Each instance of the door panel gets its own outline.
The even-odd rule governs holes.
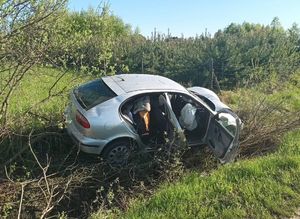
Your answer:
[[[239,135],[241,127],[241,122],[237,115],[235,115],[231,110],[224,109],[216,115],[211,118],[209,124],[208,131],[206,139],[206,143],[211,147],[214,153],[223,163],[232,161],[236,155],[237,150],[239,146]]]
[[[223,157],[227,151],[234,138],[223,126],[220,121],[217,121],[213,118],[210,123],[207,141],[214,151],[215,155],[219,158]]]

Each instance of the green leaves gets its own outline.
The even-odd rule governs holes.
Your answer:
[[[114,63],[112,59],[113,55],[113,49],[119,39],[128,35],[131,33],[131,29],[115,16],[110,14],[106,4],[104,8],[100,11],[91,8],[86,11],[76,12],[66,12],[62,15],[59,23],[56,23],[54,28],[55,34],[55,42],[49,52],[49,56],[55,59],[56,65],[62,65],[61,60],[65,62],[69,68],[74,68],[99,75],[114,74],[115,72],[115,65],[118,63]]]

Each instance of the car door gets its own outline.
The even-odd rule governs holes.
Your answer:
[[[239,145],[239,138],[241,127],[241,121],[238,116],[229,109],[223,109],[218,111],[216,115],[211,116],[209,124],[205,141],[212,149],[215,155],[219,158],[222,163],[230,162],[235,158]]]

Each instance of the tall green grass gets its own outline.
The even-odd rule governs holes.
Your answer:
[[[63,72],[57,69],[43,67],[45,68],[35,68],[26,74],[20,84],[14,92],[9,102],[9,106],[8,110],[10,124],[9,125],[18,129],[17,130],[43,127],[47,123],[54,123],[61,120],[64,109],[68,103],[69,93],[71,89],[92,78],[89,76],[73,72]]]
[[[86,81],[91,79],[91,76],[81,74],[74,72],[63,72],[60,70],[52,68],[40,67],[35,67],[28,72],[21,81],[21,82],[15,89],[9,101],[6,125],[7,133],[5,138],[0,139],[0,164],[5,163],[11,158],[28,146],[28,135],[31,131],[34,134],[38,134],[48,132],[59,132],[59,129],[63,127],[63,112],[68,102],[70,90]],[[30,161],[32,157],[27,149],[22,155],[26,158],[20,163],[21,167],[25,162]],[[40,143],[46,148],[55,143],[57,138],[52,138],[46,143]],[[2,78],[7,77],[7,71],[2,74]],[[3,169],[0,167],[0,176]]]
[[[105,216],[109,218],[267,218],[291,216],[300,203],[300,130],[287,134],[277,152],[263,157],[239,161],[233,164],[222,166],[208,175],[194,171],[184,175],[180,181],[172,183],[164,182],[153,196],[133,199],[127,212],[110,211],[104,212],[100,211],[91,217],[100,218]],[[35,69],[26,76],[11,98],[9,109],[10,121],[17,121],[17,124],[10,124],[18,133],[23,130],[44,128],[52,123],[56,125],[61,121],[61,117],[68,100],[70,89],[92,78],[91,77],[69,72],[63,76],[59,82],[53,87],[51,94],[58,94],[48,99],[49,90],[63,72],[50,68]],[[284,85],[280,90],[274,91],[266,100],[271,102],[279,99],[286,100],[285,104],[286,110],[296,110],[300,107],[298,78],[294,84]],[[248,90],[240,90],[235,94],[231,95],[230,103],[234,106],[239,106],[240,96],[246,96],[247,92],[257,92],[257,96],[262,94],[259,90],[252,89]]]
[[[263,218],[286,217],[291,216],[300,205],[300,131],[295,131],[286,136],[279,150],[274,154],[254,159],[244,160],[228,165],[223,166],[213,172],[209,175],[205,175],[195,172],[188,173],[182,180],[174,184],[167,183],[162,185],[154,195],[147,199],[137,199],[124,214],[118,215],[110,215],[111,217],[132,218]]]

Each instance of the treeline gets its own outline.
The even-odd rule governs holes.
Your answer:
[[[216,88],[229,89],[238,85],[242,86],[250,83],[257,83],[272,75],[284,78],[296,71],[300,64],[300,30],[296,24],[286,31],[281,25],[277,17],[268,25],[246,23],[240,24],[232,24],[212,35],[206,33],[198,36],[187,38],[153,32],[152,36],[147,38],[139,34],[138,30],[134,31],[131,26],[125,23],[111,12],[108,4],[103,3],[98,9],[90,9],[86,11],[74,12],[67,9],[66,4],[55,10],[55,15],[39,23],[41,31],[25,37],[21,36],[14,42],[20,42],[15,46],[33,44],[38,46],[42,42],[44,47],[42,64],[68,68],[101,76],[106,75],[129,72],[158,74],[166,76],[187,84],[198,85]],[[0,36],[5,34],[10,29],[2,25]],[[48,1],[34,0],[39,6]],[[8,24],[12,20],[7,19]]]
[[[99,11],[91,9],[86,11],[76,12],[65,11],[55,26],[58,42],[56,47],[51,49],[49,55],[59,64],[65,63],[69,67],[101,75],[132,72],[158,74],[170,77],[184,83],[224,89],[249,83],[257,83],[273,74],[285,78],[299,68],[300,49],[300,32],[298,27],[295,23],[290,29],[286,30],[281,26],[278,18],[274,18],[270,25],[265,25],[247,23],[239,24],[231,24],[223,30],[220,30],[212,36],[208,34],[188,38],[174,37],[169,34],[165,35],[154,31],[150,38],[146,38],[126,24],[118,17],[110,13],[108,5],[104,5]]]

